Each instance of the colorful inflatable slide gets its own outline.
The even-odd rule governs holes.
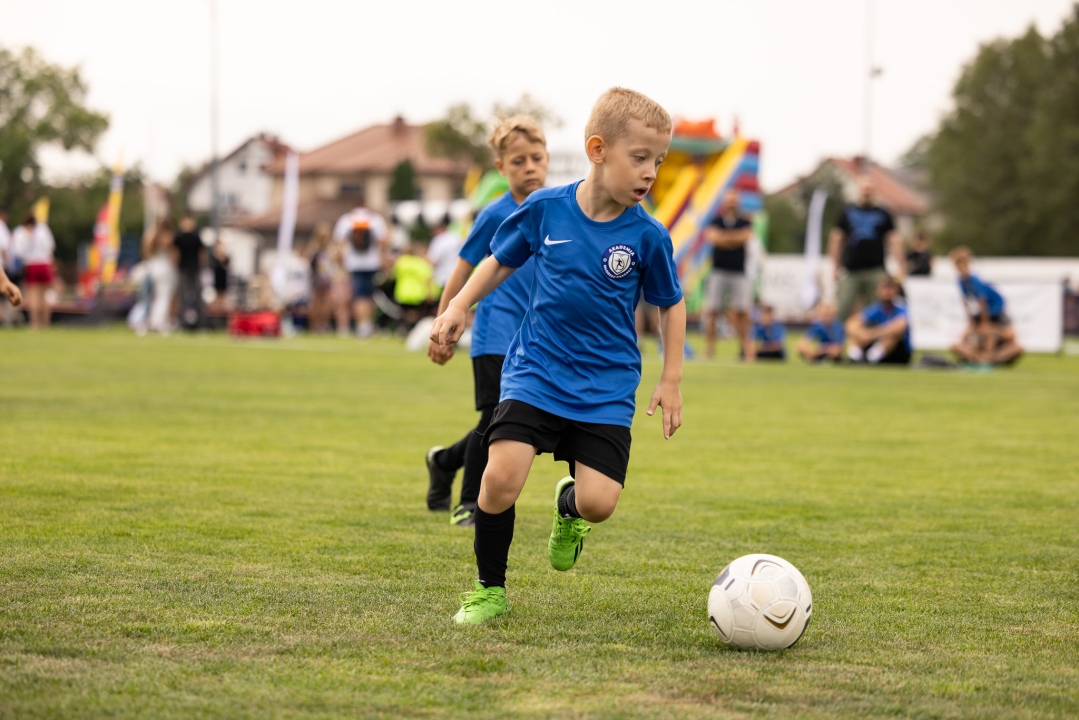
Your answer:
[[[752,215],[761,209],[763,203],[758,181],[759,143],[737,135],[729,140],[721,138],[714,128],[714,119],[701,122],[679,121],[676,125],[670,150],[652,188],[652,215],[669,229],[681,280],[691,309],[696,305],[702,282],[710,267],[710,246],[703,241],[702,230],[716,213],[724,195],[732,188],[739,190],[743,212]]]

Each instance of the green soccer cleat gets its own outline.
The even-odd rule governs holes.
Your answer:
[[[457,527],[471,527],[475,526],[475,518],[476,504],[459,504],[454,509],[450,518],[450,524]]]
[[[494,587],[486,588],[477,580],[474,591],[461,594],[462,607],[454,617],[454,622],[459,625],[474,624],[481,624],[493,618],[506,613],[508,609],[505,588],[501,587]]]
[[[558,500],[566,487],[574,483],[574,479],[570,476],[561,480],[556,487],[554,517],[554,522],[548,545],[548,558],[553,568],[560,571],[570,570],[577,560],[583,548],[584,537],[593,529],[580,518],[563,518],[558,509]]]

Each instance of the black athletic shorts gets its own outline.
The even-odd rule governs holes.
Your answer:
[[[899,343],[890,352],[881,359],[880,364],[899,364],[906,365],[910,363],[912,356],[910,349],[904,343]]]
[[[500,378],[505,356],[501,355],[482,355],[472,359],[474,381],[476,410],[482,410],[486,408],[493,408],[498,405],[500,398]]]
[[[498,404],[483,440],[488,443],[498,439],[509,439],[530,444],[537,448],[537,454],[552,451],[556,460],[569,462],[570,474],[575,476],[575,464],[579,462],[598,471],[624,485],[628,466],[631,441],[631,430],[624,426],[583,422],[565,419],[520,401],[506,400]]]

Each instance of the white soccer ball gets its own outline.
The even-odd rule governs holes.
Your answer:
[[[739,649],[776,650],[790,647],[803,635],[812,614],[812,597],[809,585],[797,568],[782,558],[766,554],[751,554],[737,558],[724,568],[713,584],[708,599],[709,618],[720,637],[726,644]]]

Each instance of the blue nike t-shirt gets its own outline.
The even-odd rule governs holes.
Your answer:
[[[813,340],[825,345],[838,344],[842,343],[845,336],[843,324],[837,320],[830,323],[824,323],[820,321],[813,322],[807,329],[805,335],[808,339]]]
[[[990,318],[1001,315],[1004,310],[1004,299],[996,289],[976,276],[971,275],[965,280],[960,277],[959,282],[961,291],[968,308],[968,312],[973,316],[981,315],[981,301],[985,301]]]
[[[512,343],[503,366],[501,399],[522,401],[563,418],[584,422],[631,427],[635,408],[635,397],[641,375],[641,358],[637,344],[635,309],[640,293],[651,304],[668,308],[683,299],[669,232],[639,206],[626,209],[619,217],[607,222],[593,221],[582,212],[575,198],[579,183],[534,191],[500,227],[491,245],[494,258],[508,267],[521,267],[533,257],[535,275],[524,320]]]
[[[520,326],[528,305],[528,297],[534,274],[534,263],[526,262],[485,298],[478,303],[473,321],[470,349],[470,357],[475,358],[484,355],[505,356],[513,338]],[[459,253],[460,257],[475,266],[491,253],[491,242],[498,227],[518,206],[511,193],[507,192],[491,203],[478,214],[468,236]]]
[[[871,328],[885,324],[898,317],[907,318],[908,325],[903,338],[903,342],[908,351],[912,349],[910,337],[909,316],[905,307],[898,303],[888,306],[881,302],[877,302],[865,308],[861,315],[865,326]]]

